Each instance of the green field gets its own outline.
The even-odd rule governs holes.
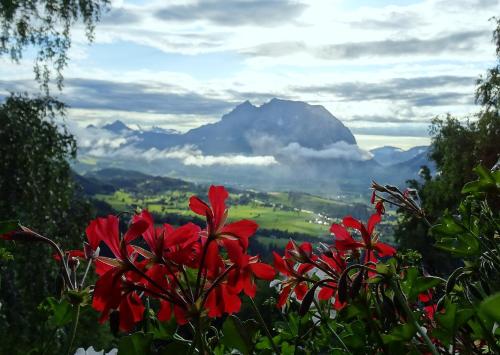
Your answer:
[[[229,210],[228,220],[233,221],[243,219],[250,219],[256,221],[262,229],[274,229],[286,232],[305,234],[314,237],[324,237],[329,235],[329,227],[334,222],[338,222],[344,215],[350,215],[365,214],[357,218],[365,219],[368,212],[366,205],[356,204],[349,204],[308,194],[300,193],[275,192],[269,193],[257,193],[252,191],[232,193],[228,202]],[[195,215],[188,207],[189,197],[197,193],[188,191],[168,190],[151,196],[119,190],[111,194],[98,194],[93,197],[109,203],[116,211],[130,211],[139,208],[145,208],[152,212],[160,214],[176,214],[184,216],[194,217]],[[391,232],[395,217],[394,212],[389,212],[379,229],[384,232],[382,236],[385,241],[392,241]],[[287,243],[278,243],[272,238],[258,237],[263,243],[282,244]]]
[[[229,211],[228,220],[233,221],[243,219],[250,219],[254,220],[259,224],[260,228],[269,229],[276,229],[289,232],[294,232],[308,234],[312,236],[319,236],[328,234],[329,225],[332,223],[333,219],[311,211],[303,210],[294,210],[286,205],[276,205],[272,207],[259,201],[254,200],[247,204],[235,204],[229,203]],[[119,211],[125,211],[137,208],[146,208],[152,212],[163,213],[171,213],[183,215],[194,216],[194,214],[188,207],[188,200],[191,193],[173,191],[157,196],[134,196],[130,193],[121,190],[109,195],[98,194],[95,197],[108,203],[115,209]],[[277,196],[277,202],[282,200],[284,196]]]

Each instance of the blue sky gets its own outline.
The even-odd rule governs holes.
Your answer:
[[[389,144],[405,148],[428,142],[427,129],[430,118],[450,112],[464,120],[479,109],[473,105],[474,80],[495,62],[491,35],[493,24],[487,20],[500,12],[500,0],[184,0],[166,1],[112,0],[110,9],[96,29],[95,43],[88,45],[81,27],[75,28],[70,65],[65,69],[66,86],[60,96],[71,104],[70,119],[80,125],[103,124],[115,119],[143,127],[158,126],[184,131],[218,119],[232,107],[247,99],[259,105],[274,97],[303,101],[323,105],[354,132],[360,145],[366,149]],[[28,53],[20,64],[11,63],[6,57],[0,58],[0,90],[6,92],[21,88],[34,88],[31,57]]]

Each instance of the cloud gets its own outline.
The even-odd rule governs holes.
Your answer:
[[[179,159],[184,165],[191,166],[198,166],[198,167],[215,165],[234,166],[248,165],[259,166],[268,166],[277,164],[277,162],[273,156],[262,156],[230,155],[221,155],[217,156],[211,155],[203,155],[202,151],[196,147],[191,145],[164,150],[160,150],[153,148],[148,150],[143,153],[146,159],[150,160],[165,159]]]
[[[362,20],[349,22],[349,25],[353,28],[373,29],[378,30],[395,30],[400,31],[404,29],[411,29],[425,24],[426,23],[422,17],[418,13],[405,9],[405,11],[400,10],[398,11],[390,11],[384,14],[384,18],[363,18]]]
[[[105,80],[76,78],[69,78],[64,81],[64,90],[58,98],[72,108],[81,109],[93,109],[125,111],[166,114],[207,115],[219,115],[233,108],[237,101],[233,102],[210,97],[197,93],[185,90],[177,86],[168,84],[149,82],[149,84],[133,82],[121,82]],[[36,84],[29,80],[22,80],[4,81],[0,80],[0,90],[16,92],[27,92],[36,93]]]
[[[162,8],[155,13],[156,18],[166,21],[190,22],[200,20],[205,20],[218,25],[227,26],[256,25],[263,26],[275,26],[289,21],[299,16],[306,9],[306,5],[296,1],[284,0],[234,0],[230,1],[220,0],[201,0],[192,4],[184,5],[174,5]]]
[[[104,14],[101,19],[100,24],[105,25],[127,25],[139,23],[141,20],[141,16],[135,11],[130,10],[125,8],[112,7],[109,11]]]
[[[378,100],[403,101],[413,106],[440,106],[461,104],[462,105],[468,105],[473,104],[473,94],[464,93],[459,91],[445,91],[445,88],[472,87],[475,82],[475,78],[466,76],[454,76],[444,75],[442,76],[406,78],[396,78],[380,83],[353,82],[335,83],[331,84],[302,87],[297,87],[292,90],[301,93],[327,93],[335,95],[342,101],[367,101]],[[434,89],[439,89],[439,91],[431,91]]]
[[[347,120],[344,121],[347,122],[366,122],[387,123],[415,123],[415,119],[405,118],[401,118],[389,116],[377,115],[354,115],[354,116]]]
[[[250,101],[253,103],[265,103],[279,96],[281,99],[290,99],[293,97],[286,95],[282,94],[275,92],[276,93],[262,92],[240,91],[232,89],[229,89],[225,91],[231,98],[233,100],[241,102],[244,101]]]
[[[64,90],[58,98],[72,108],[79,109],[109,110],[165,114],[206,115],[220,115],[233,108],[237,101],[229,101],[207,96],[194,92],[185,90],[175,85],[149,82],[149,84],[133,82],[121,82],[105,80],[76,78],[69,78],[64,81]],[[16,92],[27,92],[36,93],[36,84],[29,80],[0,81],[0,90]],[[0,98],[6,97],[0,93]]]
[[[415,137],[429,137],[429,124],[422,124],[420,125],[391,126],[380,126],[358,127],[352,127],[350,128],[353,134],[372,135],[382,136]]]
[[[312,46],[300,41],[291,41],[264,43],[254,47],[242,50],[242,54],[257,57],[275,57],[286,56],[303,52],[308,53],[314,57],[327,60],[343,60],[356,59],[366,57],[394,57],[414,55],[436,55],[444,53],[455,52],[466,53],[474,50],[479,39],[488,38],[492,35],[486,31],[465,31],[428,39],[412,38],[395,40],[391,39],[376,41],[355,42],[317,46]]]
[[[128,83],[89,79],[66,79],[65,84],[65,91],[62,100],[73,108],[114,110],[170,114],[194,114],[209,115],[220,114],[230,109],[235,104],[227,101],[209,97],[193,92],[179,91],[180,88],[169,84],[149,85],[138,83]]]
[[[370,160],[373,156],[370,152],[360,149],[356,144],[349,144],[343,141],[341,141],[330,145],[321,150],[317,150],[310,148],[301,146],[299,143],[293,142],[282,148],[277,152],[277,157],[284,157],[292,159],[297,159],[297,158],[309,160],[310,159],[342,159],[358,161]]]
[[[74,135],[77,140],[79,149],[85,152],[91,150],[107,151],[119,149],[120,148],[135,141],[135,137],[127,137],[115,134],[109,131],[95,127],[82,127],[73,121],[69,120],[64,122],[69,131]]]
[[[273,156],[251,156],[235,154],[221,155],[205,155],[195,145],[189,145],[162,150],[155,148],[144,150],[139,149],[132,145],[120,146],[116,149],[109,146],[97,146],[85,151],[85,154],[93,157],[116,158],[132,160],[143,159],[149,162],[154,162],[170,160],[179,160],[183,165],[200,167],[220,165],[221,166],[257,166],[264,167],[279,164]]]
[[[486,9],[500,5],[500,2],[497,0],[437,0],[436,5],[437,9],[445,10],[449,11],[451,9],[460,11],[469,10],[482,10]]]

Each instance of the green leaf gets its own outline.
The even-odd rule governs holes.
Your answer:
[[[0,235],[3,234],[10,233],[8,232],[15,231],[19,226],[19,221],[15,220],[8,220],[4,221],[0,221]]]
[[[118,346],[118,355],[146,355],[151,353],[150,349],[153,337],[151,334],[145,334],[141,332],[137,332],[128,336],[122,337]]]
[[[49,315],[48,323],[52,326],[56,328],[61,327],[68,324],[73,320],[74,312],[73,306],[66,300],[57,300],[53,297],[47,297],[40,307],[48,311]]]
[[[234,348],[240,351],[244,354],[248,354],[252,353],[253,347],[253,337],[257,330],[257,325],[255,321],[251,320],[243,322],[236,316],[232,315],[227,318],[223,325],[223,332],[222,343],[230,348]]]
[[[463,234],[465,235],[460,235],[455,238],[442,238],[436,242],[435,246],[440,249],[448,252],[456,256],[463,257],[468,257],[473,256],[478,254],[479,250],[479,242],[474,236],[467,234]]]
[[[474,310],[469,308],[460,308],[455,304],[451,302],[449,298],[446,298],[444,306],[444,312],[440,312],[436,313],[435,317],[438,327],[433,331],[433,335],[441,340],[447,344],[450,344],[458,329],[468,321],[474,314]]]
[[[284,342],[281,347],[281,354],[284,355],[293,355],[295,352],[295,346],[288,343],[289,342]]]
[[[453,217],[449,215],[446,215],[441,218],[440,223],[436,225],[431,228],[431,233],[435,236],[454,236],[466,232],[466,229],[458,223],[457,223]]]
[[[485,168],[480,165],[473,169],[479,177],[478,180],[466,183],[462,189],[462,193],[483,193],[500,189],[500,175],[497,171],[493,174]]]
[[[452,303],[451,303],[448,298],[445,303],[444,310],[444,312],[436,314],[435,318],[439,325],[444,328],[448,330],[453,330],[455,326],[455,321],[457,309],[457,305]]]
[[[389,266],[385,264],[381,263],[380,263],[376,265],[376,270],[378,273],[386,275],[389,274],[390,270]]]
[[[460,275],[464,272],[464,267],[459,267],[450,275],[446,283],[446,294],[450,293],[454,288],[457,280]]]
[[[412,292],[413,286],[415,283],[418,277],[418,272],[417,268],[413,267],[411,267],[406,270],[405,276],[401,283],[401,286],[403,291],[406,295],[410,295]]]
[[[413,338],[416,333],[417,329],[414,325],[410,323],[399,325],[392,329],[389,334],[381,334],[383,342],[387,344],[387,343],[403,341],[409,341]]]
[[[172,339],[177,330],[177,324],[176,319],[172,318],[168,321],[164,322],[160,322],[157,318],[152,318],[148,321],[150,321],[150,329],[149,329],[153,336],[154,340],[168,340]]]
[[[500,293],[497,293],[487,298],[480,304],[480,308],[479,308],[481,312],[493,320],[500,323]]]
[[[90,287],[88,287],[80,291],[76,290],[67,290],[66,294],[69,300],[72,304],[76,305],[80,304],[82,306],[89,305],[87,304],[91,303]]]
[[[439,278],[430,276],[426,276],[424,277],[420,277],[415,281],[411,290],[410,297],[411,298],[413,298],[417,296],[421,293],[425,291],[438,285],[443,282],[443,280]]]

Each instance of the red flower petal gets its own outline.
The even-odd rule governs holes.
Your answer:
[[[322,287],[318,294],[318,299],[321,300],[327,300],[334,296],[335,289],[331,287]],[[329,283],[330,286],[335,286],[331,283]]]
[[[341,225],[339,224],[332,224],[330,228],[331,233],[333,233],[336,238],[336,240],[351,240],[353,239],[349,232]]]
[[[132,223],[129,228],[125,234],[123,238],[126,243],[129,243],[141,235],[148,229],[149,225],[149,224],[146,220],[142,219],[141,219],[134,222]]]
[[[120,305],[120,329],[124,331],[129,331],[133,328],[135,324],[142,320],[145,308],[139,296],[134,292],[125,297],[122,301]]]
[[[87,237],[90,245],[95,249],[96,249],[100,241],[103,241],[110,249],[115,256],[120,256],[119,235],[119,228],[118,230],[119,221],[117,217],[112,215],[110,215],[104,218],[99,218],[92,220],[86,230]]]
[[[291,291],[291,286],[287,286],[282,289],[277,301],[277,307],[279,308],[283,307],[286,302]]]
[[[209,206],[203,201],[199,198],[195,196],[191,196],[189,202],[189,206],[191,210],[195,213],[199,215],[206,216],[211,215],[211,211]]]
[[[298,300],[302,300],[307,292],[308,290],[307,284],[303,282],[301,282],[295,286],[294,291],[296,295]]]
[[[133,216],[133,222],[137,222],[140,220],[145,220],[148,224],[148,228],[144,231],[143,236],[150,249],[150,251],[154,253],[156,249],[156,232],[152,215],[146,210],[144,210],[139,214],[137,214]]]
[[[348,217],[344,217],[343,221],[343,225],[346,227],[355,229],[359,231],[363,230],[362,229],[362,225],[361,222],[351,216],[346,216]]]
[[[367,226],[367,231],[369,235],[371,235],[377,223],[378,224],[381,220],[381,215],[378,213],[372,214],[368,221]]]
[[[113,268],[109,270],[98,279],[95,285],[92,305],[95,310],[105,313],[112,308],[117,308],[120,303],[121,292],[121,288],[119,284],[119,279],[121,274],[120,270],[116,268]]]
[[[273,251],[274,265],[275,269],[285,275],[289,275],[290,273],[287,265],[283,259],[280,255]]]
[[[201,268],[206,267],[212,274],[216,274],[220,266],[223,266],[223,262],[219,254],[219,248],[217,242],[213,240],[214,241],[211,241],[207,247],[206,256],[204,265],[200,265]]]
[[[241,260],[244,253],[240,244],[236,241],[224,239],[222,242],[226,250],[230,260],[234,263],[238,265],[241,265],[242,260]]]
[[[274,269],[270,265],[263,263],[251,263],[253,264],[249,264],[249,266],[252,272],[257,278],[267,280],[273,280],[276,273]]]
[[[258,224],[253,221],[249,220],[241,220],[236,222],[225,225],[220,232],[221,236],[229,237],[227,238],[231,239],[235,239],[239,240],[245,250],[248,248],[248,238],[255,234],[255,233],[258,228]]]
[[[229,289],[226,285],[222,284],[221,287],[221,291],[224,303],[224,311],[229,314],[235,313],[239,311],[241,307],[241,300],[238,296],[238,295],[231,293]]]
[[[168,321],[171,317],[172,310],[171,307],[170,303],[166,301],[161,301],[160,304],[160,308],[157,316],[158,320],[162,321]]]
[[[378,253],[380,257],[392,256],[393,255],[397,253],[396,249],[384,243],[380,243],[379,241],[374,247],[374,248]]]
[[[302,264],[298,267],[297,272],[298,274],[302,275],[307,272],[313,269],[315,265],[307,263],[309,264]]]
[[[218,228],[224,221],[226,211],[226,207],[225,200],[230,196],[224,186],[216,186],[212,185],[209,189],[208,196],[211,206],[213,212],[214,222],[214,227],[217,231]]]
[[[174,305],[174,315],[176,320],[179,325],[184,325],[188,323],[188,315],[185,309],[177,305]]]

